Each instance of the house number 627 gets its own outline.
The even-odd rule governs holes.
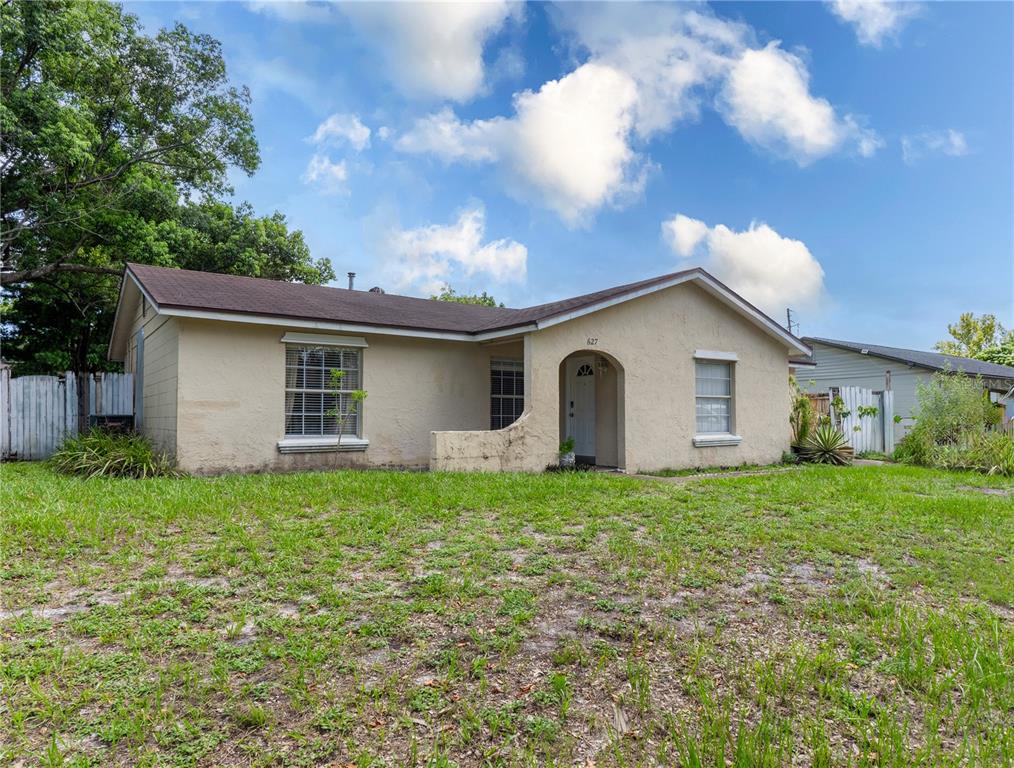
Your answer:
[[[596,337],[588,337],[587,340],[587,344],[590,346],[594,346],[598,344],[598,338]]]

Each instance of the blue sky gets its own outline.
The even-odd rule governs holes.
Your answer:
[[[314,255],[331,259],[339,275],[356,270],[358,286],[424,296],[445,281],[460,291],[487,290],[511,306],[525,306],[701,264],[780,320],[792,305],[804,334],[928,348],[963,311],[992,312],[1014,326],[1014,5],[1007,3],[779,3],[420,6],[283,3],[126,3],[150,30],[176,21],[220,39],[232,82],[249,86],[263,165],[253,177],[232,176],[237,200],[249,200],[261,214],[280,209],[305,235]]]

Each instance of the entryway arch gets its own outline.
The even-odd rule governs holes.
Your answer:
[[[579,462],[598,466],[625,468],[624,367],[613,355],[594,350],[577,350],[566,356],[559,364],[560,443],[573,436],[575,443],[575,451]]]

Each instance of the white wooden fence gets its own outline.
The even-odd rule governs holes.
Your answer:
[[[856,453],[875,451],[889,454],[893,452],[895,445],[893,394],[892,390],[878,391],[857,387],[841,387],[838,394],[842,402],[839,413],[835,413],[835,421],[840,420],[840,426],[846,438],[853,447]],[[831,400],[833,413],[835,400],[832,392]]]
[[[49,457],[66,438],[78,434],[78,420],[77,375],[71,372],[56,376],[27,376],[11,378],[9,368],[3,366],[0,370],[0,456],[5,459],[37,460]],[[88,376],[90,416],[124,416],[133,414],[133,374],[100,373]]]

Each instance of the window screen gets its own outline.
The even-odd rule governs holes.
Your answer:
[[[696,430],[698,434],[720,433],[727,434],[732,432],[732,364],[728,362],[708,361],[696,361]]]
[[[511,424],[520,417],[524,409],[524,373],[523,362],[515,360],[491,360],[491,410],[490,429],[501,429]]]
[[[351,393],[361,388],[361,353],[359,349],[325,346],[286,345],[285,420],[285,436],[337,436],[339,423],[338,413],[344,414],[340,431],[344,435],[358,436],[361,413],[350,413],[349,409],[353,404]],[[331,369],[342,371],[343,376],[337,387],[332,386],[330,373]]]

